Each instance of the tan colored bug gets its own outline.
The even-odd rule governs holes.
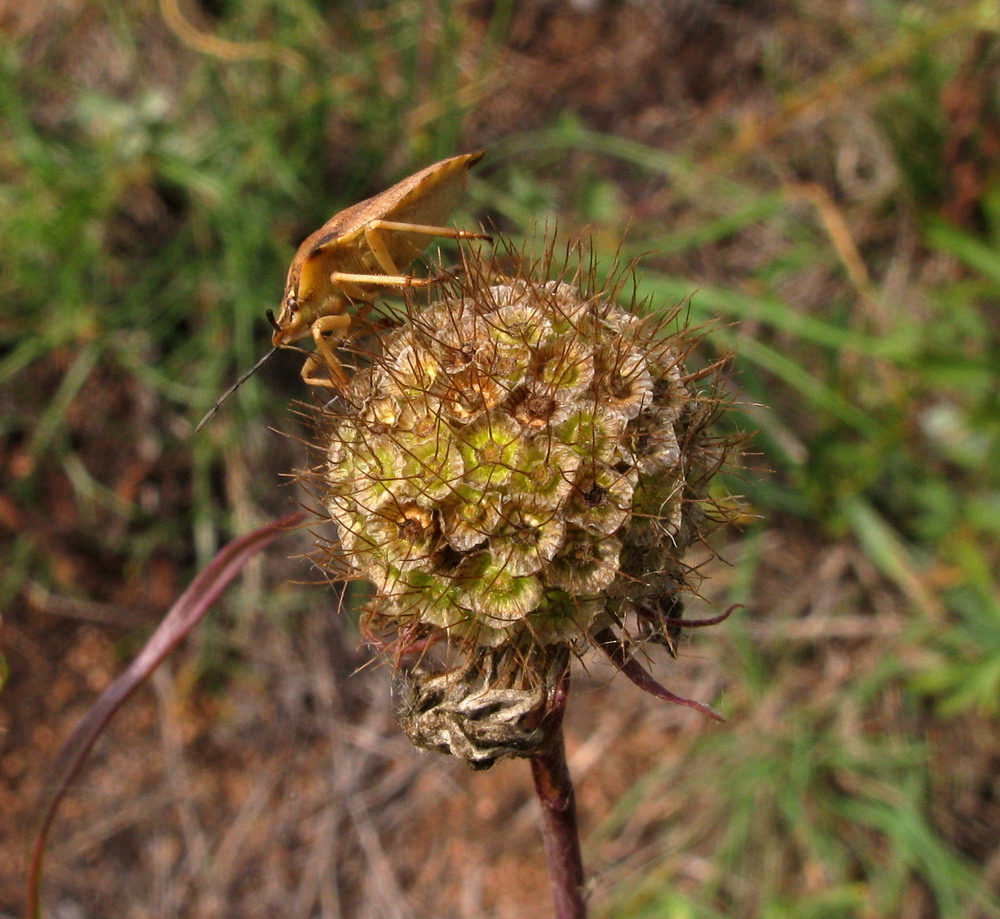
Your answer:
[[[467,171],[484,157],[485,150],[444,159],[415,173],[385,191],[337,214],[301,244],[290,266],[280,311],[274,325],[273,346],[286,346],[312,335],[318,352],[307,359],[302,370],[303,379],[310,384],[345,390],[348,380],[331,344],[342,339],[352,323],[352,306],[364,317],[383,288],[424,286],[435,282],[435,278],[418,278],[401,272],[428,247],[431,237],[463,239],[490,239],[487,234],[442,226],[463,194]],[[329,376],[319,375],[324,368]]]
[[[421,278],[402,273],[426,248],[434,236],[461,239],[490,239],[488,234],[442,226],[463,196],[467,171],[485,156],[485,150],[440,160],[376,195],[340,212],[302,242],[290,266],[278,318],[270,311],[266,314],[273,327],[272,349],[230,387],[196,427],[199,432],[229,396],[279,348],[291,345],[311,335],[316,343],[317,353],[309,355],[302,369],[302,378],[309,384],[345,391],[349,382],[332,344],[344,338],[352,322],[352,307],[360,319],[367,315],[381,291],[386,287],[407,288],[434,284],[437,278]]]

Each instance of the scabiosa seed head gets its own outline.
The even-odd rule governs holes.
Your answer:
[[[318,473],[324,503],[339,532],[339,555],[320,561],[340,575],[345,565],[376,588],[361,617],[366,635],[402,660],[410,653],[421,657],[403,679],[401,722],[416,744],[453,752],[480,766],[502,755],[527,755],[544,732],[547,707],[572,655],[591,643],[607,649],[609,629],[626,639],[655,633],[656,609],[676,610],[692,575],[683,562],[684,552],[713,519],[706,486],[729,444],[705,432],[720,403],[709,386],[683,369],[693,338],[684,330],[669,332],[677,315],[643,318],[617,304],[618,286],[598,286],[593,271],[552,282],[550,257],[507,278],[493,265],[466,259],[463,272],[428,307],[412,308],[403,328],[384,335],[368,367],[357,372],[348,395],[320,413],[324,462]],[[432,650],[446,649],[449,662],[433,667]]]

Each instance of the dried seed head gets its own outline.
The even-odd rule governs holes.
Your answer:
[[[341,554],[325,562],[339,576],[345,563],[378,591],[363,613],[363,627],[401,655],[437,645],[461,656],[461,666],[410,674],[402,722],[417,743],[446,748],[477,762],[531,747],[539,725],[528,714],[541,712],[564,677],[570,650],[580,649],[610,625],[627,631],[630,616],[643,620],[630,634],[649,634],[648,611],[689,586],[682,553],[704,527],[707,481],[728,445],[704,433],[719,400],[688,385],[682,364],[692,345],[685,331],[667,333],[668,320],[642,319],[614,303],[616,291],[593,284],[540,280],[550,269],[550,260],[503,279],[492,265],[469,264],[444,297],[411,314],[403,329],[385,335],[369,368],[358,372],[345,407],[321,415],[326,463],[320,473],[324,502],[339,529]],[[476,710],[503,713],[474,729],[458,715]]]
[[[464,666],[437,673],[416,670],[401,675],[396,684],[400,723],[414,744],[423,748],[447,752],[464,759],[475,769],[487,768],[500,758],[510,756],[530,756],[545,742],[554,714],[558,712],[558,689],[565,680],[569,659],[569,648],[564,645],[536,646],[529,658],[513,655],[505,648],[478,651],[470,655]]]

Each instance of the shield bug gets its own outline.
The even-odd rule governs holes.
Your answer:
[[[318,352],[307,359],[301,374],[307,383],[344,390],[348,380],[330,344],[343,338],[352,322],[352,306],[365,315],[381,291],[388,287],[405,288],[433,284],[435,278],[418,278],[402,272],[425,250],[433,237],[488,239],[486,234],[442,226],[461,198],[468,169],[484,157],[485,151],[444,159],[412,175],[379,194],[338,213],[302,243],[289,269],[283,298],[271,341],[276,348],[313,336]],[[318,375],[321,369],[327,370],[329,377]]]
[[[268,310],[274,348],[228,390],[198,426],[199,430],[235,389],[280,347],[285,347],[311,336],[316,344],[316,352],[308,356],[301,372],[306,383],[344,391],[349,381],[334,351],[334,343],[344,338],[355,316],[365,317],[383,289],[425,286],[435,283],[436,278],[420,278],[403,272],[427,248],[432,238],[490,239],[488,234],[443,226],[463,195],[468,170],[485,156],[485,150],[444,159],[411,175],[381,193],[341,211],[303,241],[291,263],[278,316]]]

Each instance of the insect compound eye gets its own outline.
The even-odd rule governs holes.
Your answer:
[[[294,313],[299,310],[299,305],[297,300],[294,295],[289,295],[286,299],[285,303],[287,308],[289,312]]]

